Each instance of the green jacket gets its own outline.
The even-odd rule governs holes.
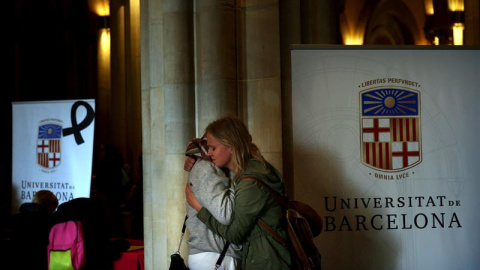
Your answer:
[[[204,208],[199,211],[197,217],[210,229],[231,242],[237,244],[242,244],[243,248],[242,253],[242,269],[247,270],[277,270],[290,269],[290,255],[288,249],[280,244],[266,231],[257,224],[257,218],[259,217],[272,228],[274,228],[285,238],[287,238],[284,215],[284,210],[281,206],[264,186],[254,181],[242,180],[246,178],[256,178],[265,182],[272,188],[281,194],[284,194],[284,184],[280,173],[271,165],[267,162],[267,170],[259,160],[252,159],[248,162],[246,170],[235,179],[235,204],[234,211],[230,225],[225,225],[219,222]]]

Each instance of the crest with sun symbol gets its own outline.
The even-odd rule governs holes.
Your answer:
[[[421,140],[420,105],[420,92],[411,89],[391,88],[378,88],[368,89],[360,92],[360,105],[361,159],[363,164],[374,169],[389,172],[399,171],[414,167],[422,161]]]
[[[37,164],[44,168],[49,169],[58,167],[61,163],[61,146],[62,126],[55,124],[49,124],[39,125],[38,133],[36,149],[37,157]]]

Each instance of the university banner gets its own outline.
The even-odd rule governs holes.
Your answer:
[[[480,50],[472,49],[421,47],[407,47],[399,49],[377,48],[328,47],[310,48],[297,46],[291,50],[292,74],[292,113],[293,125],[294,197],[309,203],[322,215],[325,230],[315,240],[322,255],[324,270],[352,269],[359,270],[387,269],[392,270],[448,270],[452,269],[475,270],[480,266],[480,179],[479,175],[480,131],[479,111],[480,95]]]
[[[25,202],[31,202],[34,193],[39,190],[46,189],[51,191],[57,196],[60,204],[78,197],[89,197],[91,181],[94,131],[95,105],[94,100],[68,100],[62,101],[12,102],[13,117],[12,140],[12,213],[17,213],[20,205]]]

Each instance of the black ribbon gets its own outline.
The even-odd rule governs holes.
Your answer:
[[[63,136],[65,137],[74,134],[75,140],[78,145],[83,144],[84,140],[81,134],[81,130],[87,128],[93,121],[95,117],[95,113],[93,109],[87,102],[81,101],[77,101],[72,105],[71,112],[71,117],[72,127],[63,129]],[[77,110],[79,106],[84,106],[87,112],[85,118],[78,125],[76,118]]]

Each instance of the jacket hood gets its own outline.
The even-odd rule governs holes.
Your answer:
[[[265,161],[265,167],[260,160],[256,159],[251,159],[247,164],[247,166],[243,173],[241,173],[240,180],[246,178],[256,178],[263,181],[270,187],[278,192],[282,195],[285,195],[284,185],[282,176],[278,170],[272,165],[269,162]]]

